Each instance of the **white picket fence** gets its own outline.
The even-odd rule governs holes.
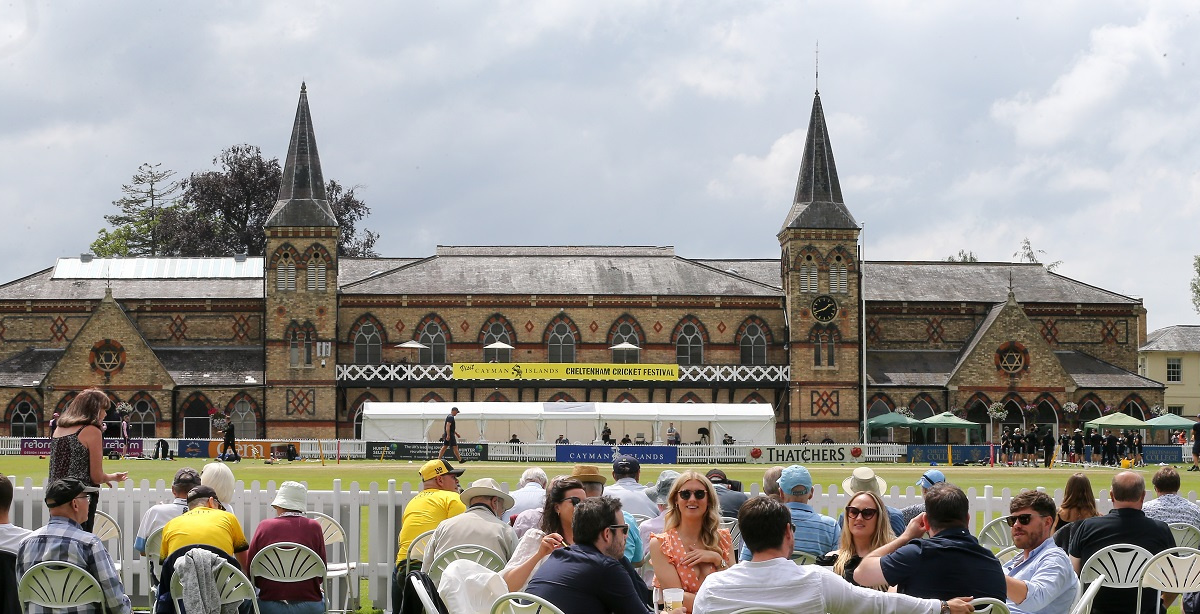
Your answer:
[[[389,480],[383,488],[373,481],[363,489],[357,481],[345,485],[335,479],[332,490],[309,492],[309,510],[325,513],[337,519],[346,530],[350,556],[358,562],[358,575],[368,580],[368,596],[377,607],[390,609],[390,580],[396,557],[396,540],[403,508],[416,493],[412,485]],[[148,507],[172,499],[168,485],[162,479],[151,485],[147,479],[137,483],[130,480],[114,490],[102,490],[99,509],[113,516],[122,528],[123,556],[122,574],[124,585],[136,604],[143,603],[148,592],[145,562],[134,552],[133,543],[141,517]],[[276,482],[239,482],[232,501],[226,501],[240,521],[249,539],[260,520],[274,515],[270,504],[276,493]],[[43,526],[47,520],[47,511],[43,503],[44,480],[10,478],[16,487],[11,520],[15,525],[33,528]],[[1008,505],[1014,493],[1007,489],[996,491],[989,485],[979,492],[974,488],[968,490],[972,512],[972,532],[978,531],[986,521],[1008,512]],[[837,518],[849,498],[837,485],[816,485],[812,505],[820,512]],[[919,490],[912,486],[903,489],[893,486],[884,499],[889,506],[901,508],[921,501]],[[1100,490],[1097,504],[1102,514],[1111,509],[1107,491]],[[752,495],[760,493],[760,484],[754,483],[749,490]],[[1056,501],[1061,500],[1061,489],[1052,493]],[[1197,493],[1189,492],[1187,498],[1195,502]],[[117,557],[116,547],[109,550]]]

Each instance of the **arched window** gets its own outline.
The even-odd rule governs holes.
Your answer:
[[[145,392],[137,392],[130,400],[131,409],[128,416],[130,438],[153,439],[156,435],[157,418],[159,407],[154,398]]]
[[[679,398],[677,402],[690,404],[695,403],[702,403],[702,401],[696,394],[692,392],[688,392]]]
[[[294,291],[296,288],[295,280],[296,276],[296,264],[295,259],[289,250],[280,254],[276,264],[277,291]]]
[[[676,326],[674,338],[677,355],[677,363],[683,366],[704,364],[704,342],[707,335],[701,324],[693,317],[687,316]]]
[[[504,394],[498,391],[495,391],[486,398],[484,402],[508,402],[509,400]]]
[[[765,404],[766,400],[759,394],[755,392],[752,392],[743,399],[743,403],[752,404]]]
[[[289,345],[289,362],[291,367],[296,368],[313,366],[314,349],[316,340],[316,334],[315,327],[307,321],[302,324],[292,321],[285,332],[285,338]]]
[[[212,426],[211,417],[214,412],[214,408],[209,400],[203,393],[195,392],[188,396],[181,406],[183,427],[182,431],[184,439],[209,439],[212,435]]]
[[[577,340],[575,328],[570,319],[562,315],[553,320],[547,330],[546,339],[548,355],[548,362],[557,363],[575,363],[575,353]]]
[[[439,364],[445,364],[447,353],[447,337],[446,330],[438,320],[430,318],[418,329],[420,332],[417,341],[427,347],[419,349],[419,362],[426,365]]]
[[[22,394],[16,401],[11,410],[10,427],[10,437],[38,437],[39,423],[35,402],[28,395]]]
[[[836,345],[840,338],[840,333],[834,325],[817,325],[810,331],[809,340],[813,347],[814,367],[836,367]]]
[[[740,351],[740,365],[765,365],[767,360],[768,335],[769,331],[760,319],[752,316],[743,322],[737,334]]]
[[[363,410],[365,402],[377,402],[378,400],[374,395],[368,392],[363,394],[357,398],[351,406],[351,412],[353,416],[353,435],[354,439],[362,439],[362,432]]]
[[[635,364],[640,362],[640,349],[643,344],[641,327],[633,317],[628,315],[622,315],[612,326],[609,333],[609,346],[613,347],[623,343],[636,347],[625,349],[612,349],[612,362],[618,364]]]
[[[351,329],[351,336],[354,346],[354,364],[379,364],[381,360],[381,351],[382,345],[385,340],[383,336],[386,332],[378,320],[369,314],[363,314]]]
[[[306,285],[308,291],[325,291],[327,287],[327,269],[332,261],[326,248],[319,244],[312,244],[305,253],[306,271]]]
[[[485,362],[512,362],[512,349],[501,347],[490,349],[486,347],[495,343],[502,343],[510,346],[514,345],[514,336],[510,325],[504,316],[495,313],[485,324],[481,331],[479,341],[485,347],[483,355]]]
[[[234,397],[226,409],[235,430],[235,436],[242,438],[254,438],[258,436],[257,421],[257,403],[247,394],[243,392]]]
[[[799,293],[813,293],[818,292],[818,263],[813,254],[807,253],[800,256],[798,268],[799,286]]]

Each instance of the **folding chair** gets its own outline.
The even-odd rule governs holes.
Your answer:
[[[106,612],[103,593],[96,579],[86,570],[73,564],[64,562],[41,562],[31,567],[19,580],[17,592],[21,602],[30,603],[49,608],[62,608],[99,603],[101,612]]]
[[[428,573],[435,583],[440,581],[441,575],[450,562],[460,559],[469,559],[493,571],[499,572],[503,570],[505,563],[504,559],[492,550],[481,546],[459,545],[448,549],[436,555],[429,565]]]
[[[1175,547],[1163,551],[1155,555],[1148,563],[1140,580],[1140,588],[1149,588],[1160,592],[1179,594],[1200,591],[1200,550],[1187,547]]]
[[[531,594],[520,592],[510,592],[499,597],[490,610],[490,614],[564,614],[562,610],[543,598]]]
[[[1012,540],[1010,528],[1007,523],[1003,515],[985,524],[979,533],[977,537],[980,544],[995,551],[999,551],[1014,545]]]
[[[266,546],[256,554],[250,563],[249,570],[251,579],[260,578],[280,582],[297,582],[317,578],[324,580],[326,576],[326,566],[317,553],[307,546],[292,542],[278,542]]]
[[[436,592],[436,589],[426,585],[422,578],[422,572],[416,571],[408,575],[408,579],[412,586],[414,591],[422,605],[423,610],[428,614],[449,614],[447,609]]]
[[[160,578],[158,571],[161,567],[162,528],[160,527],[151,533],[147,538],[145,544],[145,554],[144,558],[146,562],[147,574],[149,585],[149,594],[151,603],[155,602],[157,595]]]
[[[405,576],[413,570],[412,561],[420,561],[423,563],[415,569],[420,569],[424,568],[424,559],[428,545],[434,531],[430,530],[420,534],[414,538],[409,547],[404,570]]]
[[[116,556],[112,557],[118,574],[121,570],[124,557],[124,543],[121,528],[113,517],[101,511],[97,510],[93,525],[92,533],[99,539],[107,545],[108,541],[115,539],[117,543]],[[114,551],[110,549],[110,553]]]
[[[213,571],[215,584],[221,597],[221,604],[240,603],[244,600],[249,601],[255,614],[259,614],[258,602],[254,586],[248,578],[238,569],[224,560],[219,567]],[[179,573],[171,576],[170,590],[171,600],[177,614],[181,614],[180,601],[183,595],[183,589]]]
[[[993,598],[982,597],[973,599],[970,603],[973,607],[975,612],[979,614],[1011,614],[1006,602]]]
[[[1091,583],[1103,578],[1103,586],[1111,588],[1128,588],[1137,589],[1137,611],[1140,611],[1141,595],[1140,585],[1142,576],[1152,556],[1145,548],[1131,544],[1115,544],[1103,548],[1094,553],[1081,567],[1079,576],[1080,584],[1080,594],[1082,594],[1084,584]]]
[[[343,527],[333,517],[317,512],[309,512],[308,516],[314,519],[321,525],[325,544],[327,548],[327,558],[338,562],[326,562],[326,581],[343,580],[346,586],[343,598],[343,607],[341,611],[348,611],[355,585],[353,574],[356,570],[358,564],[351,557]],[[341,553],[337,556],[333,556],[333,549]]]
[[[815,564],[817,557],[818,556],[811,553],[797,550],[793,552],[790,559],[798,565],[804,565]]]
[[[1177,547],[1200,548],[1200,530],[1188,523],[1170,523],[1169,525]]]
[[[1101,574],[1076,600],[1068,614],[1090,614],[1091,605],[1096,595],[1103,586],[1106,578]]]
[[[1022,550],[1014,545],[1001,550],[1000,552],[996,553],[996,557],[1002,564],[1006,564],[1022,552]]]

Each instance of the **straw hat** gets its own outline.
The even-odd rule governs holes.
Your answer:
[[[881,496],[887,490],[887,485],[884,479],[879,476],[869,467],[857,467],[850,477],[846,478],[842,483],[842,491],[846,493],[852,493],[864,491],[871,491]]]
[[[597,483],[606,484],[608,478],[600,473],[598,466],[594,465],[575,465],[570,477],[578,480],[582,483]]]
[[[470,487],[463,491],[460,495],[460,500],[468,506],[473,498],[482,496],[495,497],[500,497],[504,503],[503,509],[507,510],[513,507],[515,503],[514,499],[508,494],[501,490],[499,483],[491,477],[486,477],[477,480],[472,483]]]

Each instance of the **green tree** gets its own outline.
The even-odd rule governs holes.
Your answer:
[[[112,230],[101,229],[91,247],[95,254],[103,257],[120,256],[155,256],[160,254],[160,224],[163,213],[174,206],[182,187],[182,181],[172,180],[175,171],[161,169],[161,164],[142,163],[133,176],[131,183],[123,185],[121,190],[126,195],[112,203],[122,211],[117,214],[105,215],[105,220],[112,226]]]
[[[1190,285],[1191,289],[1193,306],[1197,313],[1200,313],[1200,256],[1194,256],[1194,269],[1195,273]]]
[[[1018,251],[1013,254],[1013,257],[1018,259],[1018,262],[1031,263],[1042,263],[1039,256],[1047,253],[1043,250],[1036,250],[1032,247],[1031,242],[1028,237],[1024,238]],[[1063,262],[1062,260],[1042,265],[1049,271],[1053,271],[1060,266]]]
[[[948,256],[943,260],[946,262],[979,262],[977,255],[972,251],[960,249],[957,255]]]

